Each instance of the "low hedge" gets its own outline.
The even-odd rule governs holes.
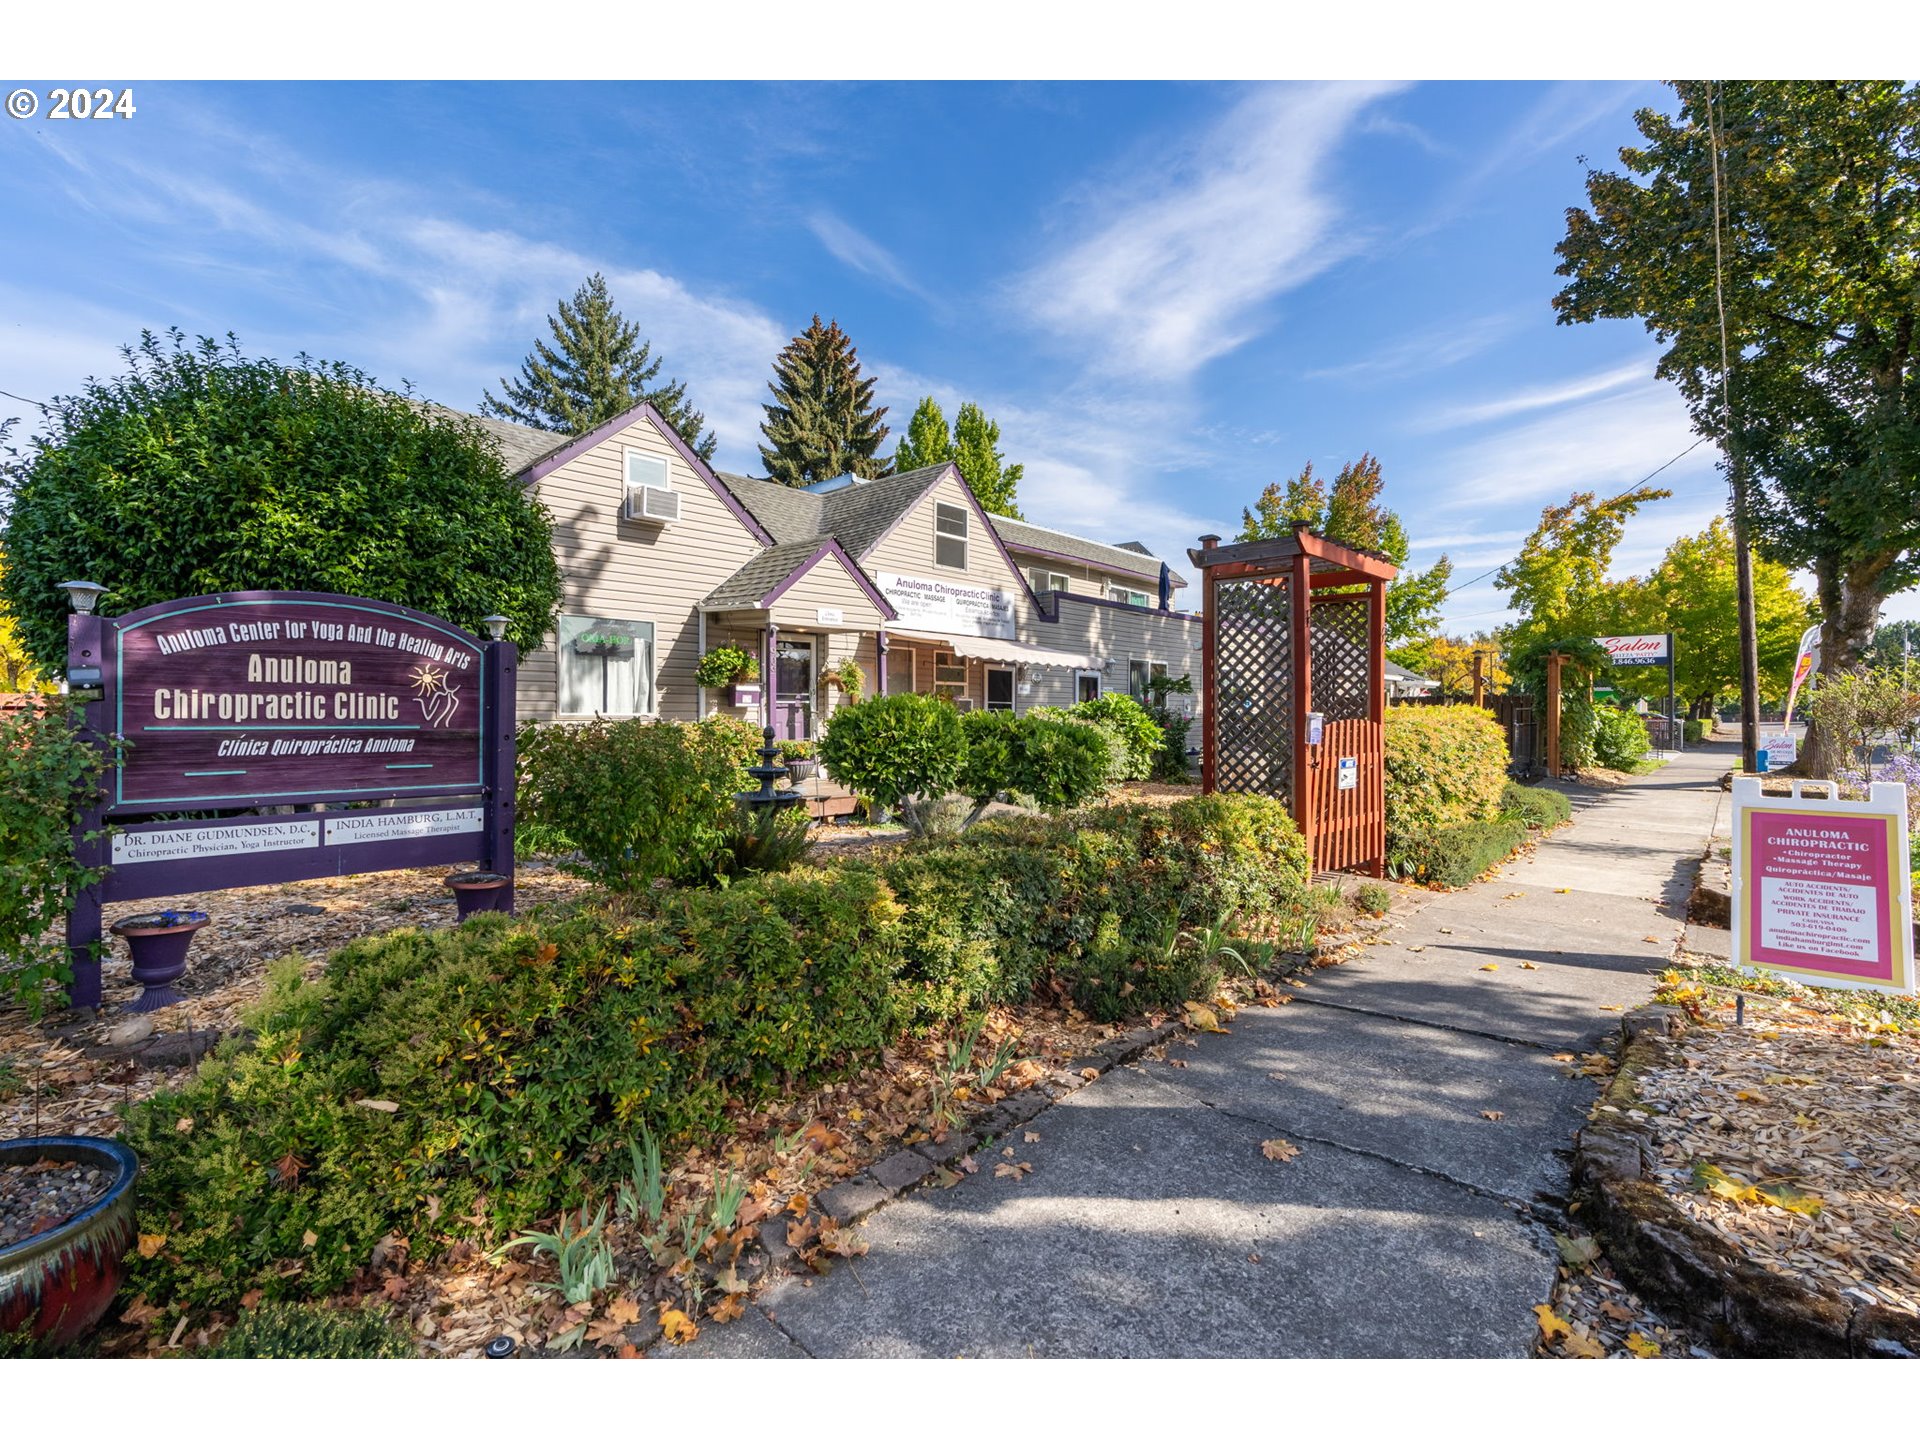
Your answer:
[[[1402,840],[1388,857],[1398,873],[1409,878],[1456,888],[1466,886],[1518,849],[1529,836],[1526,822],[1515,817],[1435,828]]]
[[[1711,732],[1712,720],[1688,719],[1683,722],[1683,736],[1685,744],[1694,745],[1702,743],[1708,738]]]
[[[1522,785],[1509,781],[1504,788],[1501,807],[1504,816],[1521,820],[1532,829],[1550,829],[1571,819],[1571,803],[1568,797],[1558,791]]]
[[[416,1357],[417,1352],[409,1337],[378,1306],[367,1304],[346,1308],[294,1303],[267,1303],[240,1314],[231,1328],[213,1345],[199,1353],[199,1358],[222,1359],[392,1359]]]
[[[1038,990],[1067,995],[1101,1019],[1189,998],[1213,982],[1195,948],[1168,944],[1174,925],[1211,923],[1232,909],[1250,929],[1277,921],[1302,891],[1307,855],[1277,800],[1215,795],[1165,807],[1119,806],[1056,820],[1027,816],[984,822],[963,840],[920,846],[879,861],[742,879],[723,889],[664,891],[598,900],[524,919],[484,913],[449,931],[398,930],[356,941],[332,956],[322,979],[304,979],[297,961],[274,967],[265,997],[247,1020],[252,1043],[226,1042],[186,1085],[130,1107],[124,1136],[143,1158],[139,1228],[160,1246],[134,1262],[134,1282],[151,1300],[224,1307],[255,1288],[268,1300],[324,1295],[347,1285],[382,1236],[398,1233],[423,1257],[462,1234],[501,1237],[581,1200],[609,1182],[626,1142],[644,1124],[669,1144],[711,1136],[734,1101],[754,1104],[860,1066],[913,1023]]]
[[[1488,710],[1463,706],[1395,706],[1386,711],[1383,731],[1387,844],[1389,852],[1420,834],[1438,828],[1495,819],[1499,813],[1509,757],[1503,732]]]

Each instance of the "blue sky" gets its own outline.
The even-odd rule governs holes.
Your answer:
[[[1506,560],[1545,504],[1578,489],[1621,490],[1692,442],[1681,402],[1653,373],[1655,345],[1634,323],[1555,327],[1549,305],[1564,208],[1582,200],[1580,155],[1610,163],[1639,105],[1664,103],[1653,83],[1234,86],[1189,84],[498,85],[141,84],[132,122],[0,124],[9,205],[0,220],[0,389],[39,399],[117,365],[115,350],[145,327],[238,334],[249,351],[343,359],[461,409],[518,365],[557,299],[597,268],[718,431],[722,466],[756,472],[759,408],[774,352],[817,310],[851,332],[899,431],[920,395],[977,400],[1002,423],[1008,456],[1027,465],[1021,501],[1030,519],[1110,540],[1139,539],[1174,558],[1207,529],[1230,535],[1262,483],[1374,451],[1424,564],[1445,549],[1463,580]],[[1674,536],[1700,528],[1723,502],[1712,449],[1703,446],[1660,477],[1678,492],[1629,529],[1619,568],[1643,571]],[[1472,630],[1500,622],[1503,598],[1485,581],[1453,596],[1447,618]],[[1888,614],[1920,614],[1909,595]]]

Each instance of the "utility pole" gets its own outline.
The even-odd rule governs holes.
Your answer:
[[[1741,730],[1742,768],[1748,775],[1757,771],[1759,742],[1757,627],[1752,580],[1749,515],[1749,486],[1741,460],[1738,432],[1731,403],[1731,357],[1724,289],[1722,166],[1714,81],[1706,82],[1707,115],[1712,159],[1715,286],[1722,363],[1720,376],[1724,439],[1731,493],[1732,523],[1736,563],[1741,682]]]

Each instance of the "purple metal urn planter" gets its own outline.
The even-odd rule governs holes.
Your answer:
[[[444,883],[453,890],[457,908],[457,919],[463,921],[474,913],[485,911],[511,911],[513,902],[512,878],[503,874],[487,871],[461,872],[447,877]]]
[[[14,1333],[26,1326],[49,1350],[72,1345],[96,1324],[112,1302],[127,1270],[127,1257],[137,1237],[133,1187],[139,1166],[133,1150],[117,1140],[78,1136],[51,1136],[0,1141],[0,1166],[28,1165],[45,1160],[82,1163],[108,1170],[115,1176],[107,1191],[86,1208],[49,1229],[0,1250],[0,1333]]]
[[[188,951],[196,932],[210,921],[207,913],[200,911],[165,911],[132,916],[114,924],[110,931],[126,940],[132,957],[132,977],[145,987],[141,995],[126,1007],[129,1012],[149,1012],[178,1002],[183,998],[172,986],[186,971]]]

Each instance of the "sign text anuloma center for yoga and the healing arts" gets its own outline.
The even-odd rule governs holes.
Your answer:
[[[480,717],[485,704],[484,643],[442,622],[410,619],[363,608],[345,597],[333,600],[276,601],[268,614],[247,605],[213,604],[115,627],[109,656],[121,682],[115,726],[130,746],[116,779],[115,801],[203,804],[328,792],[335,795],[441,790],[454,783],[480,784]]]
[[[105,879],[81,895],[68,920],[74,1005],[99,1004],[100,906],[111,901],[180,896],[227,888],[421,866],[476,865],[512,876],[515,648],[506,641],[485,641],[446,620],[390,603],[349,596],[295,592],[250,592],[186,598],[116,616],[76,614],[69,618],[69,679],[76,693],[99,695],[85,706],[87,730],[122,742],[100,803],[81,817],[74,834],[82,864],[106,868]]]

